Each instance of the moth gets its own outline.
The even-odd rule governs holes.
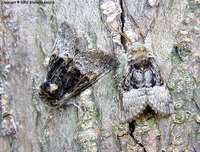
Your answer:
[[[125,66],[125,75],[122,82],[120,94],[121,106],[120,113],[121,122],[130,122],[140,115],[145,110],[148,105],[157,113],[164,115],[168,115],[174,113],[174,107],[171,101],[170,95],[165,83],[161,75],[160,69],[155,60],[154,56],[150,50],[144,47],[138,48],[132,48],[127,54],[127,63]]]
[[[98,50],[88,51],[80,51],[77,46],[78,46],[78,39],[74,30],[70,26],[70,25],[65,22],[63,22],[58,30],[57,38],[54,46],[53,53],[50,58],[48,65],[47,70],[46,82],[42,83],[40,87],[39,95],[47,104],[51,106],[58,107],[66,103],[71,98],[75,96],[85,89],[89,87],[107,73],[115,66],[116,60],[110,55]]]

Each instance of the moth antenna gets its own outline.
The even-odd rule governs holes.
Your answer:
[[[114,52],[113,54],[118,55],[120,55],[124,53],[124,51],[123,53],[122,51],[118,53]]]
[[[138,41],[139,39],[140,33],[142,37],[143,37],[141,33],[143,27],[147,19],[147,17],[146,17],[142,24],[139,28],[138,33]]]
[[[129,37],[125,34],[113,28],[113,26],[109,23],[108,23],[111,28],[116,32],[118,33],[125,38],[132,44],[133,44],[133,43]]]

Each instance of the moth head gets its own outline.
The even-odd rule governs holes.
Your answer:
[[[140,70],[138,69],[143,70],[149,68],[151,65],[151,63],[149,59],[145,56],[141,56],[137,58],[134,63],[134,68]]]
[[[62,95],[62,91],[60,90],[56,84],[49,82],[45,82],[41,84],[39,94],[40,98],[44,99],[47,104],[51,106],[56,106],[56,101],[60,99]]]
[[[152,54],[148,51],[147,50],[146,48],[139,48],[135,49],[132,49],[131,53],[130,51],[129,63],[132,64],[133,64],[134,68],[139,70],[143,70],[149,68],[151,65],[151,59],[153,58]]]

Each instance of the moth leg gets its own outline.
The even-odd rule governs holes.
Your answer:
[[[67,105],[72,105],[76,107],[81,111],[82,111],[81,107],[76,104],[73,102],[68,102],[64,105],[69,106]]]

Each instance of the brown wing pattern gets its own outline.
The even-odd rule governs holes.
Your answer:
[[[55,46],[53,55],[51,57],[47,69],[47,74],[46,81],[40,87],[40,97],[45,100],[48,105],[53,106],[59,106],[67,102],[67,100],[76,95],[93,84],[105,74],[111,70],[115,66],[116,62],[115,59],[108,54],[106,54],[102,51],[77,51],[75,44],[76,42],[75,34],[72,29],[70,29],[69,25],[65,23],[61,24],[61,29],[59,29],[58,36]]]

